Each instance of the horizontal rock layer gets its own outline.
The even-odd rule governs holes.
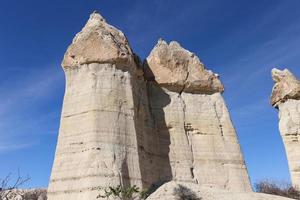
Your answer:
[[[139,161],[137,140],[138,140],[136,132],[139,131],[135,125],[135,110],[134,93],[131,82],[133,78],[129,72],[125,72],[119,69],[114,64],[102,64],[95,63],[91,64],[86,64],[76,68],[65,69],[67,83],[61,119],[60,130],[52,173],[48,191],[48,200],[71,199],[75,200],[88,199],[95,199],[98,193],[97,187],[101,186],[105,187],[113,185],[134,185],[142,186],[142,179],[139,165]]]

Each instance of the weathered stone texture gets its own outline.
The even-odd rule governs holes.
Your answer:
[[[193,182],[201,184],[234,191],[251,191],[251,188],[246,168],[234,128],[224,101],[220,93],[223,91],[223,86],[220,81],[212,72],[208,72],[211,78],[207,78],[207,71],[196,56],[181,47],[178,43],[172,42],[168,45],[165,41],[160,40],[147,59],[146,65],[147,77],[150,80],[148,84],[148,91],[150,107],[153,115],[157,130],[161,149],[160,153],[164,158],[162,173],[164,175],[163,180],[174,180],[188,182]],[[183,71],[188,72],[188,81],[182,83],[183,77],[180,73]],[[195,93],[189,92],[188,88],[192,85]],[[153,72],[154,78],[149,77],[149,72]],[[199,71],[198,75],[193,77],[193,72]],[[185,65],[177,64],[179,59]],[[167,61],[162,61],[165,56]],[[171,73],[167,76],[167,72]]]
[[[300,137],[300,83],[297,79],[290,71],[286,69],[282,71],[277,69],[272,69],[272,77],[275,83],[272,91],[271,100],[271,104],[275,107],[279,109],[279,128],[285,148],[289,165],[290,173],[293,185],[298,188],[300,187],[300,145],[299,141]]]
[[[224,88],[217,75],[206,69],[197,56],[181,47],[177,42],[167,43],[160,40],[145,62],[145,81],[138,58],[133,53],[124,34],[115,28],[107,24],[99,14],[93,13],[84,28],[76,36],[66,52],[62,64],[66,77],[66,87],[57,146],[48,192],[48,200],[69,200],[96,199],[98,192],[98,187],[116,186],[121,185],[125,187],[136,185],[142,188],[148,188],[169,181],[174,180],[189,183],[240,192],[251,191],[248,175],[234,128],[224,101],[221,95]]]
[[[292,182],[295,187],[300,188],[300,132],[300,100],[289,99],[284,102],[278,105],[279,111],[279,127],[287,155]]]
[[[224,88],[222,84],[218,78],[218,75],[209,70],[205,70],[204,66],[196,55],[188,51],[180,46],[177,42],[173,41],[168,44],[163,40],[161,38],[151,52],[146,61],[146,75],[147,79],[154,79],[162,87],[166,88],[171,91],[182,92],[182,91],[192,93],[205,93],[203,94],[218,92],[223,92]],[[147,65],[151,67],[149,69]]]
[[[124,35],[116,29],[106,24],[99,14],[93,13],[87,24],[76,37],[66,53],[63,63],[66,79],[66,88],[56,153],[48,191],[48,198],[58,200],[73,199],[71,200],[94,199],[98,196],[97,187],[102,186],[121,185],[125,187],[135,184],[142,187],[142,178],[139,164],[137,131],[141,131],[136,125],[136,101],[138,88],[133,87],[138,78],[137,67],[133,61],[134,57]]]
[[[82,30],[82,31],[77,34],[72,43],[65,54],[62,64],[64,68],[85,64],[94,63],[106,63],[121,64],[126,66],[132,64],[133,60],[132,53],[131,49],[125,36],[121,31],[110,25],[106,23],[105,19],[98,13],[94,12],[90,17],[87,23]]]
[[[188,183],[176,182],[172,181],[163,185],[146,199],[149,200],[179,200],[183,199],[204,200],[291,200],[291,199],[283,197],[278,196],[259,193],[249,192],[235,192],[213,188],[201,186],[200,188],[198,184]]]
[[[271,101],[271,103],[275,108],[279,104],[284,102],[288,99],[295,99],[299,100],[300,98],[300,81],[296,79],[296,78],[287,68],[282,71],[275,68],[273,69],[272,70],[272,79],[274,80],[275,84],[273,88],[270,101]]]

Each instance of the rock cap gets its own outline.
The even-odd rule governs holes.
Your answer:
[[[203,64],[195,54],[181,47],[179,43],[175,41],[171,41],[168,45],[166,41],[159,39],[158,42],[149,55],[146,60],[144,68],[145,70],[145,76],[147,80],[155,80],[160,86],[168,89],[172,91],[179,92],[198,93],[211,94],[217,92],[223,92],[224,88],[220,80],[218,75],[209,70],[206,70]]]
[[[106,20],[97,12],[93,12],[90,17],[83,29],[76,35],[71,44],[68,48],[64,56],[62,64],[63,68],[67,68],[84,64],[95,63],[108,63],[130,65],[133,61],[133,53],[125,36],[121,31],[114,27],[106,23]]]
[[[271,96],[270,101],[271,105],[278,108],[278,104],[285,102],[288,99],[300,99],[300,81],[287,69],[281,70],[274,68],[271,73],[272,75],[272,79],[274,80],[275,84],[273,87]]]

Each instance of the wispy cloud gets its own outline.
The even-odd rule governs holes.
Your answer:
[[[63,72],[54,64],[43,68],[32,71],[22,71],[18,74],[7,81],[2,81],[0,88],[0,97],[1,101],[0,108],[0,153],[15,150],[26,148],[39,144],[39,139],[45,134],[54,132],[53,127],[51,130],[51,122],[55,121],[57,112],[56,110],[51,110],[52,102],[56,100],[57,96],[57,91],[62,94],[61,90],[63,82]]]

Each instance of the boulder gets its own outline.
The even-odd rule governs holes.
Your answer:
[[[187,183],[177,182],[172,181],[163,185],[147,198],[147,200],[292,200],[284,197],[259,193],[249,192],[235,192],[224,190],[208,187],[199,187],[199,185],[191,183]]]

